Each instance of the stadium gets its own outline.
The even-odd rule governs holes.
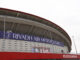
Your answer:
[[[54,23],[51,22],[46,19],[36,16],[31,14],[18,11],[8,9],[0,8],[0,52],[14,52],[12,53],[17,52],[15,53],[19,52],[24,53],[25,51],[26,55],[28,53],[34,53],[32,54],[41,53],[39,54],[44,53],[48,53],[63,54],[68,54],[71,50],[71,40],[68,34],[59,26]]]

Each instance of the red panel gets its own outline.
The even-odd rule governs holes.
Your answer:
[[[79,59],[80,59],[80,55],[77,55]]]
[[[0,52],[0,60],[11,60],[24,59],[59,59],[68,58],[66,59],[71,58],[80,58],[80,55],[76,55],[68,54],[58,54],[44,53],[30,53],[16,52]]]

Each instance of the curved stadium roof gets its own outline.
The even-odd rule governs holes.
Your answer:
[[[16,17],[21,18],[27,19],[41,23],[49,26],[56,29],[57,30],[67,38],[68,41],[69,39],[70,44],[69,48],[71,51],[71,40],[68,34],[60,27],[54,23],[46,19],[42,18],[38,16],[33,15],[31,14],[18,11],[8,9],[2,8],[0,8],[0,15],[4,15]]]

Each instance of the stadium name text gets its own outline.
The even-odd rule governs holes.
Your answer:
[[[29,41],[38,42],[51,44],[60,46],[64,46],[65,45],[61,42],[55,40],[47,39],[49,38],[44,38],[36,36],[24,34],[20,34],[11,32],[5,32],[5,35],[4,32],[0,31],[0,38],[10,39],[21,40]]]

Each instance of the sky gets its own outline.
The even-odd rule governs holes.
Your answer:
[[[20,11],[36,15],[42,17],[51,21],[55,23],[61,27],[68,33],[71,38],[72,42],[72,48],[71,52],[72,54],[76,54],[76,51],[77,49],[77,53],[79,53],[80,55],[80,47],[79,49],[80,43],[80,0],[0,0],[0,7],[2,8],[6,8]],[[75,48],[76,45],[76,49]]]

